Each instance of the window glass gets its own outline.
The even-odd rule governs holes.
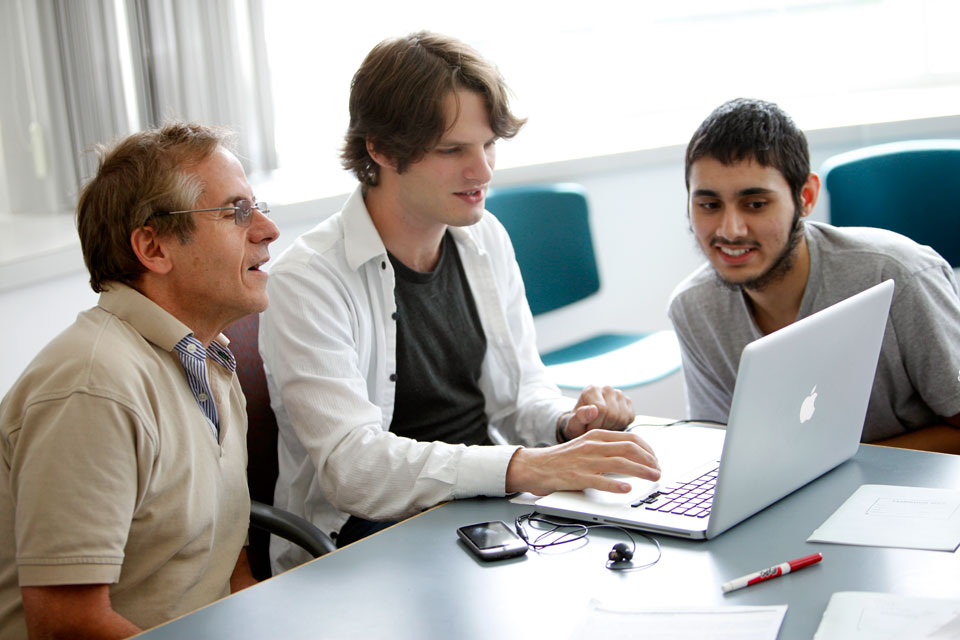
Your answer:
[[[314,175],[332,176],[339,170],[338,153],[347,123],[349,80],[369,49],[382,39],[428,28],[465,40],[498,65],[515,94],[515,112],[530,119],[526,129],[498,152],[498,166],[513,166],[683,143],[711,109],[728,99],[742,96],[776,100],[806,129],[953,114],[960,95],[960,41],[951,32],[960,15],[960,4],[947,0],[727,0],[689,0],[679,3],[596,0],[592,2],[489,0],[481,6],[445,1],[402,3],[369,0],[362,5],[285,1],[266,4],[265,28],[275,102],[277,147],[280,167],[297,167]]]

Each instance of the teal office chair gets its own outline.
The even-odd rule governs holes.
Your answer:
[[[586,299],[601,288],[589,223],[588,207],[585,190],[578,184],[561,183],[498,188],[489,191],[485,207],[500,220],[511,238],[525,286],[528,303],[534,316]],[[598,334],[540,355],[552,379],[561,388],[578,390],[590,384],[607,384],[620,388],[634,387],[654,382],[679,370],[681,363],[679,348],[674,331],[657,331],[652,333]]]
[[[337,548],[332,540],[309,521],[272,505],[274,490],[278,474],[277,448],[278,444],[278,429],[276,419],[271,407],[262,361],[258,349],[259,314],[251,314],[238,321],[223,332],[230,340],[230,348],[237,361],[237,374],[246,399],[248,422],[247,444],[248,456],[247,478],[251,499],[251,508],[248,555],[253,575],[259,580],[270,577],[269,546],[270,535],[277,535],[298,545],[316,558]]]
[[[821,173],[829,199],[831,223],[838,226],[868,226],[884,228],[903,234],[921,244],[929,245],[939,253],[954,267],[960,267],[960,202],[953,191],[960,178],[960,140],[917,140],[872,146],[831,157],[824,164]]]

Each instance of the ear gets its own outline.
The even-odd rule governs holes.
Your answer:
[[[802,213],[801,217],[805,217],[809,215],[813,212],[819,196],[821,184],[819,176],[815,173],[811,172],[808,177],[801,190],[801,199]]]
[[[152,227],[144,226],[136,229],[131,233],[130,240],[134,253],[147,270],[159,274],[167,274],[173,267],[168,248],[168,241],[175,240],[173,236],[160,237]]]
[[[396,165],[394,161],[384,154],[377,150],[373,140],[371,138],[367,138],[365,142],[367,151],[371,158],[382,168],[387,168],[396,169]]]

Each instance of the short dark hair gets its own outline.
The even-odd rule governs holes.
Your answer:
[[[484,99],[489,113],[491,128],[498,138],[513,138],[526,121],[514,116],[509,110],[508,88],[496,67],[484,59],[471,47],[453,38],[438,34],[422,31],[405,37],[383,40],[371,50],[353,77],[349,104],[350,122],[341,156],[343,166],[354,174],[364,186],[377,186],[379,178],[379,167],[367,151],[367,140],[371,140],[375,149],[395,162],[399,173],[417,161],[439,142],[446,128],[445,98],[454,90],[464,89],[476,92]]]
[[[206,186],[188,170],[208,157],[220,146],[229,147],[233,134],[226,129],[190,123],[171,123],[159,129],[150,129],[130,135],[109,149],[98,145],[99,165],[97,173],[82,189],[77,206],[77,226],[84,260],[90,275],[90,285],[95,292],[102,292],[109,281],[134,285],[145,270],[131,247],[131,233],[148,222],[160,236],[173,234],[182,242],[188,242],[195,227],[194,218],[189,215],[159,216],[151,218],[157,212],[193,209]]]
[[[790,117],[774,103],[751,99],[739,98],[727,102],[717,108],[706,118],[693,135],[687,147],[685,161],[685,180],[688,191],[691,168],[696,161],[705,156],[711,157],[726,165],[745,160],[752,159],[763,166],[776,168],[783,175],[791,190],[795,204],[798,209],[802,206],[802,189],[810,173],[810,158],[806,137]]]

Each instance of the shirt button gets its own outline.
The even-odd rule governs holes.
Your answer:
[[[397,380],[397,376],[395,373],[391,373],[389,377],[390,381],[394,382]]]
[[[188,353],[193,354],[197,353],[197,347],[196,345],[192,343],[188,343],[187,348]]]
[[[398,316],[398,314],[397,312],[393,312],[391,317],[392,317],[393,320],[397,320]]]
[[[200,402],[206,402],[208,398],[208,396],[206,393],[200,392],[197,397]]]
[[[382,270],[386,270],[386,262],[382,260],[381,265]]]

